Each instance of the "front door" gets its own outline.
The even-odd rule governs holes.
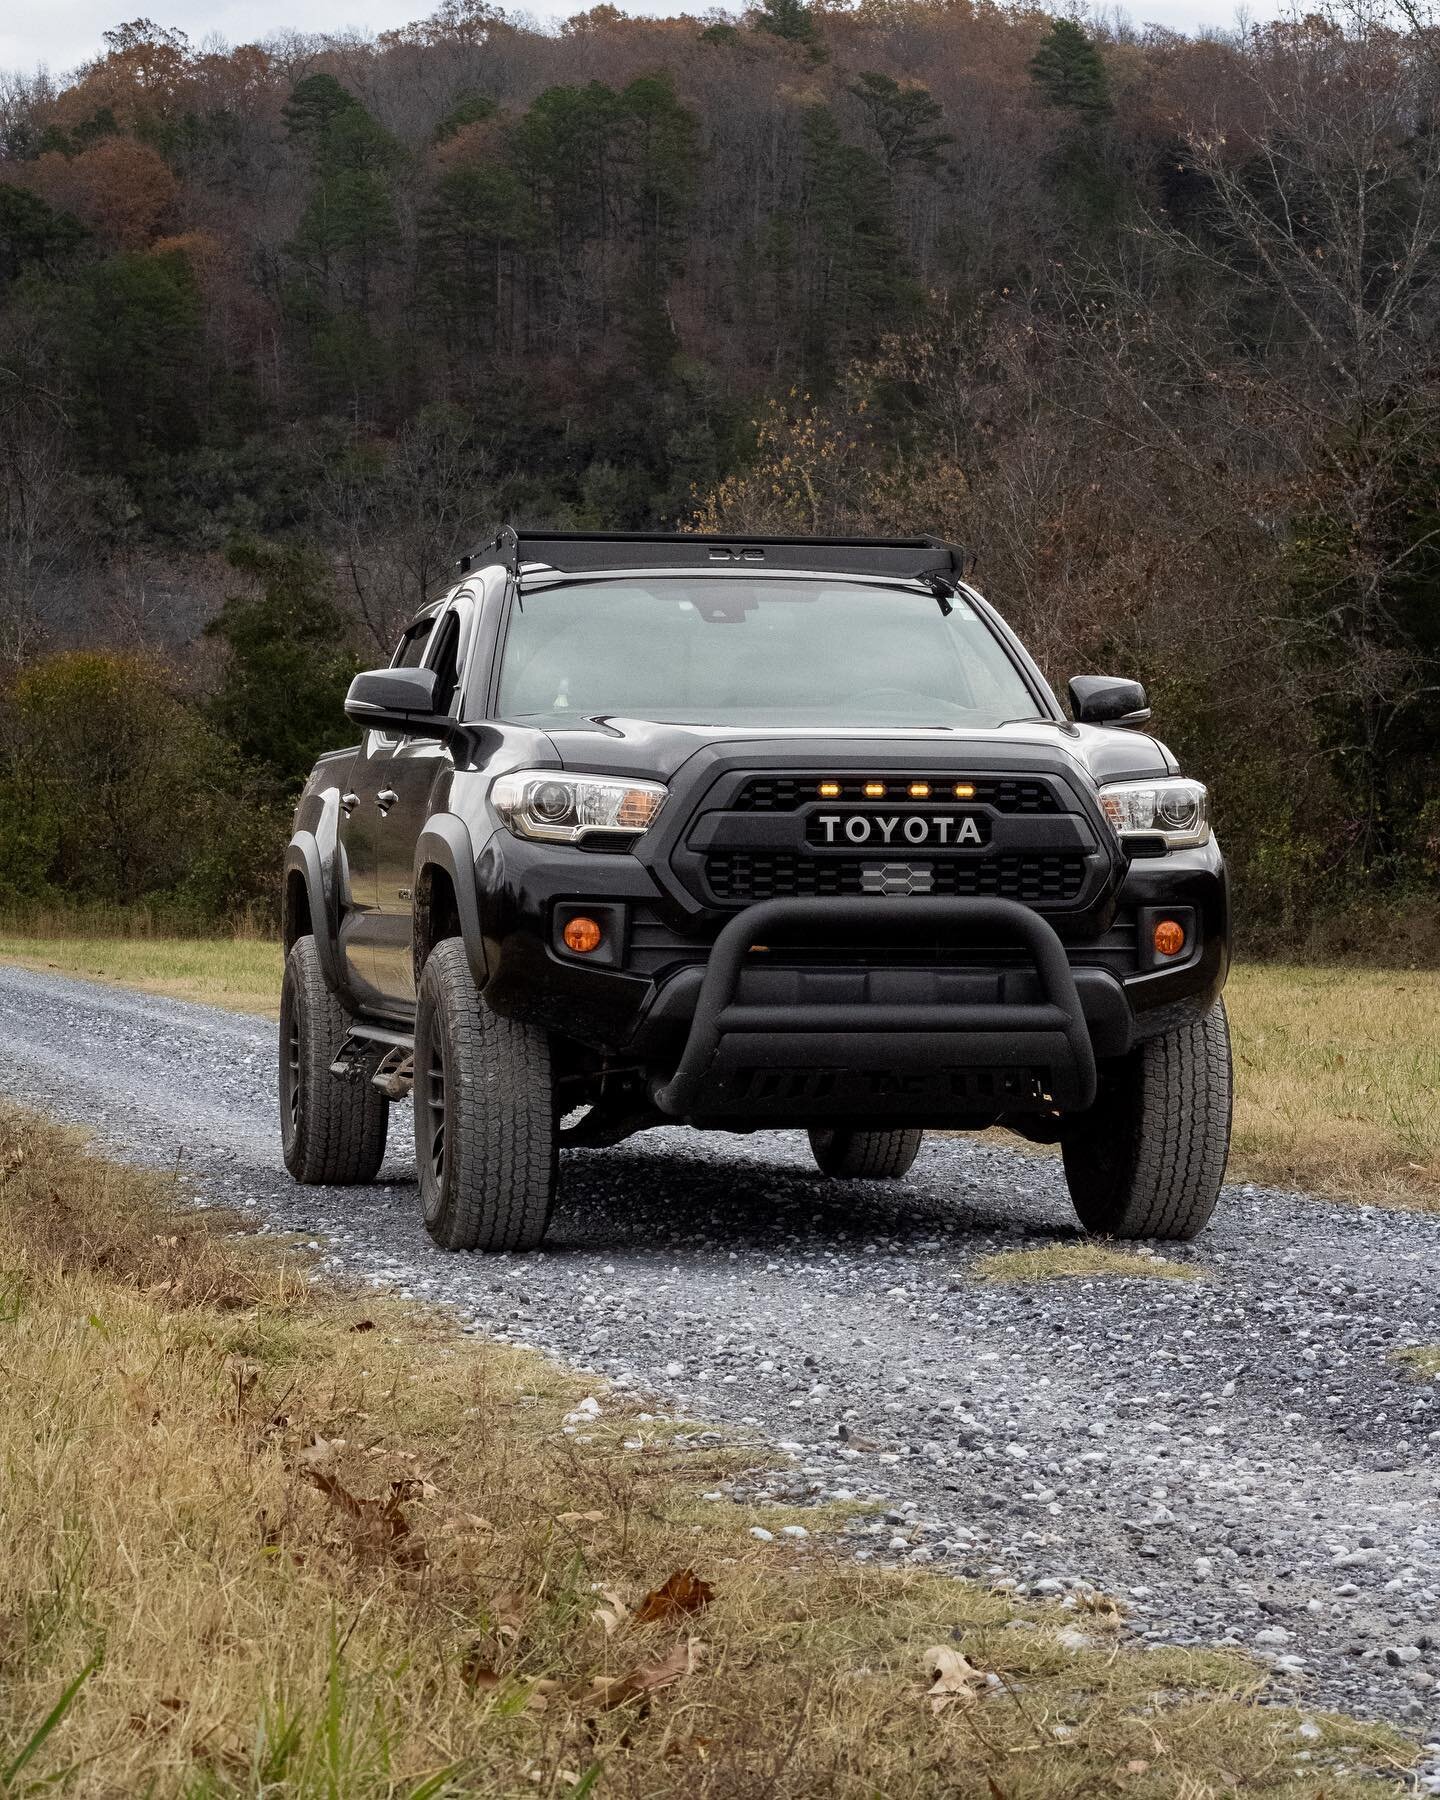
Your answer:
[[[377,798],[393,749],[391,741],[371,730],[365,738],[351,766],[341,796],[338,829],[340,848],[340,913],[339,944],[346,982],[356,1003],[363,1008],[374,1004],[378,998],[374,949],[378,924],[378,864],[381,818]]]
[[[368,1011],[381,1005],[383,994],[378,972],[384,917],[381,901],[380,869],[383,833],[392,803],[388,784],[398,739],[378,731],[369,731],[358,751],[342,796],[339,835],[342,848],[340,945],[347,979],[356,1003]],[[427,614],[413,623],[403,635],[393,657],[391,667],[420,667],[431,637],[435,617]]]
[[[413,892],[416,846],[454,762],[448,747],[434,738],[406,737],[396,743],[385,770],[378,797],[380,811],[375,968],[375,979],[388,1012],[410,1013],[414,1006],[416,994],[413,954],[414,899]],[[436,712],[450,712],[457,691],[465,636],[470,621],[471,603],[464,596],[439,615],[423,663],[437,671]]]

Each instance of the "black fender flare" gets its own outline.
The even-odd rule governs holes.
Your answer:
[[[442,870],[449,878],[455,897],[462,939],[470,969],[478,989],[483,991],[489,980],[479,909],[473,845],[468,828],[462,819],[452,813],[436,813],[429,818],[417,841],[414,869],[415,876],[414,891],[419,895],[425,870],[430,866]],[[420,971],[416,968],[417,988]]]
[[[332,993],[339,993],[342,988],[336,943],[336,926],[335,911],[325,884],[320,850],[316,837],[310,831],[299,831],[289,840],[284,859],[284,878],[287,888],[292,874],[297,872],[304,881],[308,896],[311,925],[325,983]]]

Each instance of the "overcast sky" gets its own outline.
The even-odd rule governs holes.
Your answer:
[[[101,48],[101,32],[130,17],[145,16],[184,30],[196,44],[217,35],[232,44],[260,40],[282,28],[303,32],[339,31],[352,28],[373,33],[425,16],[433,7],[424,0],[203,0],[49,0],[0,0],[0,69],[30,71],[43,62],[57,75],[95,56]],[[1184,30],[1235,25],[1236,0],[1130,0],[1124,9],[1138,22],[1153,22]],[[709,0],[688,0],[688,4],[665,4],[663,0],[619,0],[621,10],[633,13],[703,12]],[[570,5],[564,0],[522,0],[513,8],[544,17],[562,16],[584,9],[592,0]],[[1282,10],[1276,0],[1259,0],[1246,9],[1251,18],[1264,19]]]

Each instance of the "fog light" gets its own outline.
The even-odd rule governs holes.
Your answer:
[[[1173,957],[1179,955],[1185,947],[1186,937],[1184,928],[1178,921],[1171,919],[1162,919],[1155,924],[1153,932],[1153,945],[1158,956]]]
[[[598,923],[589,917],[578,916],[569,920],[563,928],[562,937],[567,949],[580,954],[587,954],[597,949],[601,943],[603,934]]]

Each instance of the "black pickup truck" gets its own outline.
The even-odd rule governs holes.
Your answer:
[[[1231,1070],[1221,990],[1229,963],[1227,874],[1208,822],[1207,794],[1148,733],[1145,691],[1134,681],[1080,676],[1069,683],[1073,723],[1002,617],[966,582],[961,552],[933,538],[895,540],[537,533],[505,529],[405,631],[388,668],[357,676],[345,704],[364,742],[322,757],[301,795],[286,860],[279,1100],[286,1163],[298,1181],[347,1184],[374,1178],[384,1154],[389,1104],[413,1091],[419,1188],[427,1228],[443,1247],[513,1250],[540,1244],[555,1200],[559,1148],[606,1146],[650,1125],[806,1129],[818,1168],[831,1177],[898,1177],[914,1162],[924,1129],[977,1130],[998,1124],[1061,1147],[1070,1194],[1087,1229],[1123,1237],[1193,1237],[1214,1210],[1229,1147]]]

